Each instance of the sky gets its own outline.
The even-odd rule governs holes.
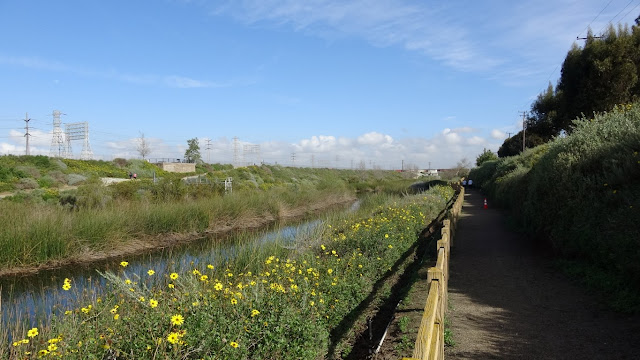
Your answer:
[[[25,119],[28,115],[30,154],[52,155],[53,110],[60,110],[62,124],[88,122],[88,143],[95,159],[141,158],[137,147],[142,136],[149,145],[149,159],[184,157],[188,139],[198,138],[204,162],[241,165],[261,162],[288,166],[397,169],[406,168],[451,168],[465,160],[472,164],[484,148],[496,151],[505,139],[521,129],[521,114],[550,83],[556,85],[567,50],[591,29],[598,36],[610,25],[631,25],[640,12],[640,0],[471,1],[363,0],[186,0],[94,1],[0,0],[0,154],[25,155]],[[80,158],[85,141],[71,140],[72,157]]]

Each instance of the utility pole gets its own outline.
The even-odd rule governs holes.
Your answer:
[[[291,161],[292,167],[295,167],[295,164],[296,154],[297,153],[293,152],[291,154]]]
[[[211,164],[210,159],[211,141],[210,139],[206,139],[207,145],[206,143],[207,157],[207,163]]]
[[[526,124],[525,117],[527,113],[526,111],[522,111],[521,113],[522,117],[522,125],[523,129],[522,131],[523,135],[522,136],[523,147],[522,151],[524,152],[526,147],[526,134],[525,136],[526,130]]]
[[[402,160],[401,171],[404,171],[404,160]]]
[[[32,120],[28,118],[28,113],[25,113],[25,120],[24,118],[25,124],[25,129],[26,131],[24,137],[25,135],[26,141],[26,150],[25,155],[30,155],[29,141],[29,137],[32,135],[29,132],[29,121]]]
[[[507,132],[508,136],[508,138],[512,138],[511,137],[512,132]]]

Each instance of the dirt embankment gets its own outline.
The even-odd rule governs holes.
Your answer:
[[[317,202],[291,208],[283,207],[277,216],[268,213],[259,216],[253,215],[243,217],[218,219],[209,229],[202,232],[178,233],[171,233],[155,235],[143,235],[124,241],[119,246],[106,250],[84,249],[69,257],[36,265],[10,267],[5,269],[0,269],[0,277],[9,276],[31,275],[43,270],[48,270],[73,265],[85,265],[97,262],[122,258],[187,243],[211,235],[224,235],[239,231],[260,229],[277,222],[288,222],[300,219],[313,214],[317,214],[335,207],[351,203],[357,200],[355,196],[345,194],[326,197]]]

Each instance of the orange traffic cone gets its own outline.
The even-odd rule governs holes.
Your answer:
[[[484,202],[484,209],[488,209],[487,200],[485,197]]]

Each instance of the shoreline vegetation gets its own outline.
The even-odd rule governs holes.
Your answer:
[[[416,182],[412,173],[376,170],[349,170],[294,168],[267,165],[236,168],[226,165],[198,165],[196,173],[199,184],[190,184],[182,178],[193,178],[195,174],[178,174],[166,173],[156,166],[140,160],[86,161],[50,158],[43,156],[0,156],[0,189],[17,191],[12,195],[0,200],[0,249],[0,277],[21,274],[32,274],[40,270],[78,263],[83,264],[135,254],[157,248],[163,248],[191,241],[208,234],[222,234],[244,229],[253,229],[315,213],[335,205],[355,200],[358,194],[381,193],[401,195],[410,192],[409,186]],[[101,176],[119,176],[124,179],[130,171],[137,172],[139,180],[121,182],[106,186],[99,180]],[[233,177],[233,192],[225,194],[224,179]]]
[[[313,235],[297,239],[294,247],[271,243],[239,250],[233,260],[202,264],[188,271],[157,276],[155,269],[144,269],[141,274],[130,272],[125,258],[117,271],[103,273],[111,289],[101,298],[86,297],[76,308],[60,309],[49,325],[17,324],[0,336],[0,352],[15,358],[25,359],[63,356],[67,358],[204,358],[249,359],[292,358],[300,359],[341,358],[349,353],[354,334],[353,328],[365,321],[356,309],[366,299],[388,297],[387,289],[373,290],[372,285],[394,270],[396,263],[415,243],[421,230],[444,208],[454,192],[450,186],[436,186],[421,194],[407,195],[407,187],[413,180],[395,178],[363,200],[365,208],[353,213],[335,213],[327,218]],[[236,222],[251,223],[259,213],[274,217],[310,214],[312,204],[332,204],[331,193],[338,199],[353,199],[355,191],[336,182],[337,188],[312,189],[291,193],[288,202],[274,202],[284,195],[265,192],[262,197],[235,194],[221,197],[232,204],[227,211],[236,210],[235,217],[216,217],[214,222],[230,225]],[[170,218],[189,210],[173,203],[168,210],[159,204],[150,207],[170,211]],[[59,284],[64,290],[80,294],[84,291],[67,279]],[[194,231],[204,231],[203,224],[211,224],[212,220],[202,215],[200,221],[190,225]],[[214,208],[211,197],[202,203]],[[91,228],[99,228],[99,220]],[[295,206],[274,206],[282,203]],[[167,227],[153,227],[163,231]],[[125,218],[134,216],[127,212]]]
[[[23,266],[19,265],[0,268],[0,278],[7,277],[33,275],[41,271],[55,269],[77,265],[88,265],[99,262],[134,256],[147,252],[159,251],[165,248],[186,244],[207,236],[216,235],[227,235],[235,232],[250,231],[264,228],[280,222],[285,223],[302,219],[307,216],[324,212],[336,207],[354,202],[357,198],[353,194],[344,193],[342,194],[329,194],[311,203],[290,207],[281,203],[277,213],[248,214],[232,219],[223,215],[219,221],[214,221],[210,227],[201,231],[171,232],[152,234],[140,234],[127,239],[118,238],[118,243],[112,245],[109,249],[87,247],[59,258],[40,263]]]

